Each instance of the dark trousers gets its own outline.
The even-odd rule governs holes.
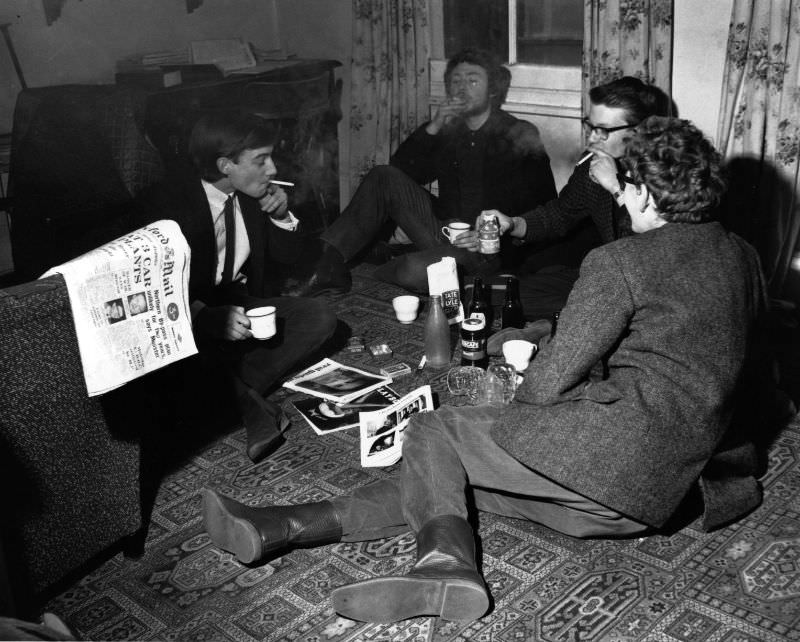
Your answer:
[[[432,195],[400,170],[391,166],[377,166],[366,175],[348,205],[338,218],[321,236],[324,241],[338,250],[347,262],[375,240],[389,221],[393,222],[405,232],[417,251],[403,255],[378,268],[374,274],[376,278],[397,284],[409,290],[428,293],[427,266],[440,260],[444,256],[453,256],[463,275],[487,275],[496,272],[500,265],[499,258],[490,257],[451,246],[441,232],[441,228],[447,222],[438,219],[434,213]]]
[[[276,306],[277,334],[268,340],[249,339],[242,341],[204,341],[201,349],[213,352],[214,356],[227,365],[231,372],[248,386],[263,395],[286,374],[304,365],[310,358],[315,357],[320,348],[334,333],[337,321],[334,313],[323,300],[312,298],[280,297],[265,298],[243,297],[236,301],[247,309],[263,306]]]
[[[398,478],[391,478],[357,489],[352,495],[332,500],[341,517],[344,541],[360,541],[396,535],[410,529],[416,532],[434,516],[455,515],[467,518],[468,489],[474,498],[475,508],[504,516],[531,520],[575,537],[620,537],[646,532],[648,526],[626,517],[554,482],[523,465],[495,443],[489,432],[500,410],[489,406],[458,408],[445,406],[436,411],[414,415],[405,432],[402,467]]]

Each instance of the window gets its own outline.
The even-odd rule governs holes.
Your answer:
[[[461,0],[443,0],[444,54],[446,59],[466,46],[476,46],[493,51],[511,64],[526,64],[579,67],[581,63],[583,32],[583,0],[475,0],[468,2]]]

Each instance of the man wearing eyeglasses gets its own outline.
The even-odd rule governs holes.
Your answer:
[[[632,77],[627,76],[590,89],[590,112],[581,120],[587,139],[587,153],[577,165],[567,184],[557,198],[520,216],[513,217],[497,212],[502,232],[526,244],[533,244],[542,248],[565,237],[580,224],[588,220],[592,221],[599,237],[598,244],[604,244],[631,234],[630,220],[623,198],[624,185],[619,176],[620,172],[617,161],[623,154],[634,127],[650,115],[674,115],[671,100],[659,89]],[[580,256],[563,255],[563,261],[548,265],[529,261],[520,271],[520,295],[526,319],[548,319],[563,307],[578,275],[578,267],[590,247]],[[537,324],[536,329],[527,331],[511,329],[495,334],[488,345],[490,353],[498,353],[503,341],[513,338],[536,340],[547,331],[546,324]]]
[[[367,174],[345,210],[322,235],[322,256],[309,279],[296,292],[303,296],[350,290],[350,275],[345,264],[386,232],[387,223],[401,230],[410,251],[381,266],[373,275],[413,291],[428,292],[426,267],[446,254],[454,257],[464,275],[492,275],[502,266],[498,257],[478,253],[477,233],[473,229],[451,242],[441,232],[442,226],[456,220],[473,224],[483,210],[496,210],[510,217],[517,216],[557,196],[548,157],[535,126],[501,110],[510,84],[510,73],[493,54],[477,49],[465,49],[449,59],[445,74],[447,100],[435,107],[434,117],[411,134],[392,155],[389,165],[376,166]],[[500,246],[503,256],[515,253],[509,239]],[[435,181],[439,184],[437,197],[423,187]]]

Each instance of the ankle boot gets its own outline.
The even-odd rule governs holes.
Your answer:
[[[259,561],[269,556],[276,557],[293,549],[339,542],[342,534],[339,516],[331,502],[325,501],[289,506],[249,507],[225,497],[206,487],[203,491],[203,508],[204,526],[214,544],[224,550],[231,552],[244,564]]]
[[[339,294],[349,292],[352,286],[352,278],[343,256],[335,247],[326,244],[320,259],[317,263],[311,276],[294,291],[289,296],[313,297],[327,292]]]
[[[438,616],[447,620],[473,621],[485,614],[489,607],[489,598],[483,579],[476,568],[473,530],[465,519],[454,515],[444,515],[428,521],[417,534],[417,562],[407,575],[372,579],[338,588],[332,592],[333,605],[337,613],[354,620],[379,623],[389,623],[417,616]]]

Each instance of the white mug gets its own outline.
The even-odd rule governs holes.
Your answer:
[[[525,340],[516,339],[503,342],[502,349],[503,355],[507,363],[511,365],[519,372],[524,372],[527,368],[536,348],[535,344]]]
[[[419,297],[411,295],[403,295],[393,298],[392,304],[399,322],[405,324],[410,324],[417,318],[419,303]]]
[[[451,223],[447,226],[441,228],[441,233],[452,243],[462,234],[470,230],[470,224],[463,222],[456,222]]]
[[[276,308],[273,306],[264,306],[247,310],[246,314],[250,321],[250,331],[255,339],[263,340],[273,337],[276,333]]]

